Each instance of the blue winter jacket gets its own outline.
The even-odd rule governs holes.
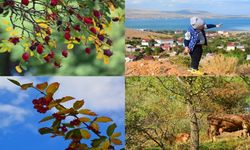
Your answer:
[[[184,45],[185,47],[189,47],[190,51],[191,52],[192,52],[196,44],[200,42],[199,36],[198,35],[199,31],[195,29],[191,26],[189,27],[187,32],[190,32],[190,36],[191,35],[189,40],[188,41],[185,37],[184,40]],[[206,24],[205,27],[205,29],[215,28],[217,26],[213,24]],[[205,39],[205,44],[203,45],[207,45],[207,40],[205,31],[204,29],[202,30],[201,31]]]

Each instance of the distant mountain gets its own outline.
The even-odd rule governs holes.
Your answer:
[[[196,16],[204,18],[238,18],[236,17],[250,18],[250,15],[243,16],[231,15],[224,15],[214,14],[206,11],[194,10],[187,10],[169,11],[164,11],[150,10],[132,9],[127,9],[126,12],[126,18],[189,18],[193,16]]]

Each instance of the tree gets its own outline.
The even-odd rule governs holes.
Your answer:
[[[245,108],[249,106],[247,99],[249,96],[249,88],[241,78],[237,77],[139,77],[131,77],[126,79],[126,116],[127,142],[127,146],[140,145],[153,145],[148,142],[138,135],[143,134],[142,129],[146,130],[150,136],[144,135],[147,141],[154,141],[157,145],[163,149],[168,149],[169,143],[166,142],[161,135],[169,135],[164,137],[166,137],[167,141],[171,140],[171,135],[181,132],[190,132],[191,136],[190,149],[200,149],[200,132],[204,133],[206,131],[202,128],[206,127],[206,119],[204,120],[202,116],[206,116],[210,113],[243,113]]]
[[[43,96],[39,98],[31,100],[37,112],[44,114],[49,110],[54,109],[57,111],[51,115],[47,116],[40,120],[40,123],[48,121],[52,121],[51,127],[44,127],[39,129],[39,133],[43,135],[46,134],[51,134],[51,138],[52,137],[62,136],[65,140],[70,140],[71,142],[66,150],[104,149],[108,149],[110,150],[115,149],[115,145],[121,145],[122,141],[118,137],[122,134],[119,132],[115,132],[117,125],[114,123],[110,124],[113,120],[106,116],[99,116],[94,112],[86,108],[82,108],[85,102],[84,100],[78,100],[74,102],[72,107],[67,108],[62,104],[76,99],[70,96],[66,96],[59,99],[54,99],[53,96],[57,91],[60,85],[58,82],[56,82],[49,84],[46,82],[40,84],[34,85],[32,83],[28,83],[22,84],[17,81],[12,79],[7,79],[14,84],[18,86],[23,90],[33,89]],[[105,132],[100,129],[101,124],[109,124]],[[91,141],[91,145],[89,146],[81,140],[87,140]]]
[[[107,31],[110,29],[113,22],[122,21],[123,16],[119,14],[113,13],[115,10],[124,8],[124,1],[115,1],[109,0],[105,1],[101,0],[95,1],[90,0],[78,1],[74,0],[72,1],[50,0],[43,1],[35,0],[37,1],[25,0],[20,1],[10,0],[0,0],[1,15],[5,18],[2,21],[8,33],[0,44],[0,53],[6,53],[10,52],[14,54],[13,49],[18,49],[19,53],[18,55],[20,61],[15,68],[17,72],[21,73],[23,70],[27,70],[30,64],[44,63],[51,64],[56,68],[62,67],[62,59],[67,58],[72,48],[83,45],[85,53],[90,54],[95,50],[98,59],[103,60],[105,64],[109,64],[109,59],[114,53],[110,50],[113,42]]]

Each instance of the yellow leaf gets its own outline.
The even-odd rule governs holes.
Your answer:
[[[82,117],[78,119],[82,122],[88,122],[92,121],[88,118],[86,117]]]
[[[115,139],[111,138],[111,142],[116,145],[121,145],[122,144],[121,140],[117,139]]]
[[[103,35],[107,32],[105,30],[101,30],[99,34],[102,35]]]
[[[67,45],[67,49],[71,50],[72,49],[74,48],[74,44],[71,43]]]
[[[8,32],[12,31],[12,27],[7,27],[6,30]]]
[[[93,123],[89,126],[93,127],[96,131],[99,131],[99,125],[95,123]]]
[[[42,91],[46,89],[48,85],[48,82],[43,82],[45,83],[38,84],[37,83],[36,88]]]
[[[115,9],[114,5],[112,4],[114,3],[108,2],[109,7],[111,11],[114,11]]]
[[[104,56],[103,62],[104,60],[104,64],[109,64],[110,62],[110,58],[108,56],[104,55],[103,58]]]
[[[11,23],[7,20],[3,20],[3,22],[1,22],[5,25],[9,25],[7,24]]]
[[[33,83],[29,83],[25,84],[22,84],[21,87],[22,90],[26,90],[31,87],[33,87]]]
[[[59,87],[60,84],[57,82],[53,82],[55,83],[50,84],[47,89],[46,92],[47,93],[51,93],[52,95],[56,92]]]
[[[103,59],[103,55],[104,56],[102,52],[97,52],[97,54],[96,58],[99,59]]]
[[[77,110],[81,108],[84,104],[84,100],[78,100],[80,101],[76,101],[73,105],[73,108]]]
[[[31,57],[34,56],[34,52],[32,51],[29,52]]]
[[[14,30],[10,32],[10,36],[15,36],[19,33],[15,30]]]
[[[111,136],[111,138],[115,138],[121,136],[121,133],[119,132],[115,133],[114,132]]]
[[[107,122],[111,122],[113,120],[111,118],[107,117],[99,117],[94,121],[99,122],[106,123]]]
[[[67,96],[63,97],[63,98],[58,100],[58,102],[63,103],[73,99],[75,98],[70,96]]]
[[[102,149],[104,150],[108,150],[110,145],[109,141],[107,139],[102,145]]]
[[[96,113],[95,113],[88,109],[82,109],[78,111],[80,114],[88,115],[92,116],[96,116]]]
[[[19,65],[15,67],[15,68],[18,73],[22,73],[22,70],[20,66]]]
[[[58,112],[58,114],[66,114],[70,113],[74,111],[75,110],[71,108],[69,109],[63,109]]]
[[[81,129],[80,131],[82,138],[87,139],[89,139],[91,136],[91,134],[86,130]]]

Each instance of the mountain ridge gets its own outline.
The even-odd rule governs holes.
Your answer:
[[[250,18],[250,15],[224,15],[212,13],[207,11],[197,10],[190,10],[186,9],[173,11],[164,11],[152,10],[134,9],[126,9],[126,18],[130,19],[147,18],[189,18],[193,16],[196,16],[204,18]]]

